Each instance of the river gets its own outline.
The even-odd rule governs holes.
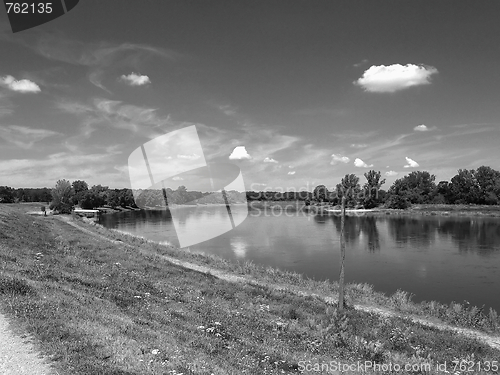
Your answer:
[[[368,213],[357,216],[347,216],[345,225],[346,245],[345,277],[347,282],[368,283],[374,285],[375,290],[388,293],[401,289],[414,294],[413,301],[434,300],[444,303],[469,301],[472,305],[492,307],[500,313],[500,218],[437,216],[404,216]],[[255,263],[301,273],[316,280],[337,279],[339,271],[340,245],[339,241],[340,219],[338,215],[300,212],[296,210],[249,208],[247,213],[246,206],[232,208],[232,215],[243,223],[229,231],[227,207],[203,206],[176,208],[171,213],[163,211],[137,211],[104,215],[99,219],[102,225],[141,236],[159,242],[179,244],[177,233],[187,236],[195,243],[209,237],[206,233],[226,232],[211,239],[189,246],[190,250],[213,254],[231,260],[249,260]]]

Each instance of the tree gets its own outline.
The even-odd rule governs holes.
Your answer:
[[[109,190],[108,186],[103,186],[99,185],[94,185],[88,192],[92,194],[93,206],[95,207],[99,207],[107,203]]]
[[[475,174],[475,170],[459,169],[457,174],[451,180],[449,187],[453,202],[451,203],[465,204],[478,202],[480,194],[479,190],[479,186],[476,180]]]
[[[477,204],[498,204],[500,200],[500,172],[495,170],[488,166],[481,166],[476,170],[474,175],[478,188],[478,197]]]
[[[448,204],[453,203],[453,199],[450,188],[450,185],[448,181],[440,181],[437,185],[434,194],[433,203],[443,203]]]
[[[10,187],[6,186],[0,186],[0,203],[13,203],[14,201],[15,196],[14,195],[14,189]]]
[[[407,198],[403,196],[399,195],[393,195],[389,197],[389,198],[386,202],[386,207],[392,209],[407,209],[411,205]]]
[[[69,181],[64,179],[62,180],[58,180],[54,189],[52,189],[52,201],[49,208],[57,211],[61,213],[71,213],[73,206],[73,199],[74,193],[71,185]]]
[[[317,201],[318,202],[322,202],[326,201],[329,194],[328,190],[325,185],[317,185],[313,191],[313,199]]]
[[[415,203],[419,204],[432,202],[433,196],[433,192],[435,192],[436,186],[434,182],[435,180],[435,176],[426,171],[415,171],[395,181],[388,191],[391,196],[397,195],[405,198],[411,203]]]
[[[365,194],[364,200],[363,205],[364,203],[365,208],[372,208],[377,206],[380,201],[379,192],[381,186],[385,183],[385,179],[380,180],[381,178],[381,172],[379,171],[370,170],[370,171],[365,173],[364,176],[367,180],[363,187]]]
[[[113,208],[120,206],[120,191],[117,189],[114,190],[109,192],[107,198],[107,202],[105,203]]]
[[[88,186],[86,182],[81,180],[76,180],[72,182],[72,187],[74,192],[74,196],[73,203],[76,204],[80,204],[81,207],[81,201],[84,195],[88,190]]]
[[[346,195],[343,195],[341,202],[341,227],[340,236],[341,258],[340,266],[339,285],[339,310],[343,312],[344,306],[344,277],[345,271],[344,267],[345,263],[345,235],[344,231],[345,227],[345,215],[346,199]]]
[[[337,184],[336,189],[337,187],[337,195],[340,197],[346,197],[346,202],[345,204],[349,207],[354,207],[357,205],[360,191],[361,191],[359,183],[359,179],[356,175],[352,174],[346,174],[342,179],[340,184]]]

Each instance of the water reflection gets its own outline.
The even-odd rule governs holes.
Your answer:
[[[500,289],[500,219],[432,216],[407,217],[367,214],[362,216],[347,216],[345,221],[346,257],[346,281],[371,283],[378,290],[391,294],[400,288],[416,295],[414,300],[438,300],[444,303],[467,300],[476,305],[486,304],[500,311],[500,301],[494,293]],[[192,250],[217,255],[230,260],[241,260],[298,272],[308,277],[320,280],[333,280],[338,277],[340,245],[339,240],[341,220],[339,215],[304,214],[295,210],[285,213],[260,209],[252,211],[240,226],[217,237],[193,246]],[[100,224],[158,241],[165,241],[178,245],[175,228],[170,213],[165,211],[138,211],[103,216]],[[208,223],[213,226],[224,225],[227,218],[225,207],[184,208],[182,214],[178,215],[186,226],[199,225],[201,229]],[[235,209],[234,216],[241,214]]]
[[[389,229],[389,233],[396,244],[400,247],[410,244],[411,245],[428,248],[436,242],[436,233],[439,223],[435,220],[427,220],[423,217],[416,218],[400,217],[394,217],[387,219]]]
[[[350,215],[345,217],[344,232],[346,243],[353,247],[356,246],[361,246],[359,242],[363,242],[363,246],[367,248],[371,252],[380,250],[380,238],[379,231],[377,227],[377,218],[374,216],[352,216]],[[320,224],[324,224],[328,222],[332,222],[337,235],[340,236],[341,226],[341,219],[340,215],[315,215],[314,221]]]
[[[444,236],[448,236],[457,246],[460,252],[476,252],[481,255],[486,255],[492,252],[500,251],[500,223],[494,219],[465,219],[459,220],[456,219],[452,220],[446,220],[441,222],[438,229],[439,233]]]

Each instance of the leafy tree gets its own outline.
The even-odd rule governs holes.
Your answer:
[[[341,198],[345,196],[346,198],[346,206],[351,208],[357,205],[361,189],[359,183],[359,179],[356,175],[352,174],[346,174],[342,179],[340,184],[337,184],[336,189],[337,187],[337,195]]]
[[[394,195],[390,196],[386,203],[386,207],[392,209],[406,209],[411,206],[409,200],[405,197],[401,195]]]
[[[326,201],[329,194],[328,190],[325,185],[317,185],[313,191],[313,199],[317,201],[318,202],[322,202]]]
[[[83,192],[88,190],[88,185],[85,181],[81,180],[76,180],[72,182],[72,186],[75,193],[76,194]]]
[[[453,203],[463,204],[474,203],[478,202],[480,194],[479,186],[476,180],[475,174],[475,170],[459,169],[457,174],[451,180],[449,185],[451,198]]]
[[[364,176],[367,181],[363,187],[365,194],[363,203],[366,208],[372,208],[377,206],[380,201],[379,194],[380,187],[384,184],[386,180],[384,179],[381,180],[381,172],[379,171],[370,170],[370,171],[365,173]]]
[[[79,204],[82,209],[92,209],[100,206],[99,203],[99,199],[98,195],[94,192],[90,190],[86,191],[82,191],[81,194],[79,201]]]
[[[435,176],[426,171],[415,171],[401,178],[396,180],[390,188],[388,193],[392,196],[397,195],[406,198],[411,203],[415,203],[419,204],[424,203],[430,203],[433,198],[433,193],[436,188],[434,181],[435,181]]]
[[[73,206],[73,199],[74,193],[71,185],[69,181],[64,179],[62,180],[58,180],[54,189],[52,189],[52,201],[49,208],[57,211],[61,213],[71,213]]]
[[[478,197],[477,204],[498,204],[500,200],[500,172],[495,170],[488,166],[481,166],[476,170],[474,175],[478,188]]]
[[[129,206],[133,207],[137,207],[135,202],[133,193],[131,189],[125,189],[127,188],[119,190],[119,194],[120,204],[122,207]]]
[[[84,195],[88,190],[88,186],[86,182],[82,180],[76,180],[72,182],[72,186],[74,193],[73,203],[76,204],[80,204],[81,207],[81,201]]]
[[[105,204],[106,204],[108,196],[109,190],[108,186],[103,186],[99,185],[94,185],[89,191],[92,195],[93,206],[95,207],[99,207]]]
[[[120,206],[120,190],[116,189],[113,190],[108,192],[106,204],[114,208],[118,206]]]
[[[440,181],[437,185],[434,194],[433,203],[443,203],[447,204],[452,203],[453,199],[452,194],[450,189],[450,185],[448,181]]]
[[[13,203],[15,198],[14,191],[14,189],[10,187],[6,186],[0,186],[0,203]]]

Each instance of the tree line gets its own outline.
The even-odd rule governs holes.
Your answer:
[[[482,166],[476,169],[459,169],[456,175],[449,181],[435,182],[436,177],[426,171],[414,171],[396,180],[386,191],[381,188],[385,183],[380,171],[370,170],[364,174],[365,180],[361,186],[359,177],[354,174],[346,174],[334,188],[329,189],[324,185],[317,185],[312,192],[304,191],[290,191],[286,192],[274,191],[248,191],[244,192],[230,191],[215,193],[210,192],[188,191],[185,186],[179,186],[175,191],[169,188],[161,190],[148,189],[135,191],[138,201],[134,200],[134,192],[130,189],[110,189],[106,186],[96,185],[89,187],[85,181],[77,180],[71,183],[66,180],[59,180],[53,189],[43,188],[20,188],[16,189],[6,186],[0,186],[0,202],[6,203],[23,202],[50,202],[50,207],[60,212],[69,212],[77,205],[86,210],[103,206],[116,207],[161,207],[170,204],[209,204],[240,203],[256,201],[304,201],[306,205],[315,204],[324,204],[337,205],[345,194],[347,207],[354,208],[372,208],[380,206],[402,209],[408,208],[412,204],[469,204],[498,205],[500,201],[500,172],[488,166]]]
[[[25,202],[45,202],[49,203],[52,199],[51,188],[20,188],[16,189],[11,187],[5,186],[0,186],[0,202],[6,203]]]
[[[338,204],[343,195],[346,195],[348,207],[357,207],[372,208],[382,205],[388,208],[404,209],[414,204],[465,204],[498,205],[500,201],[500,172],[488,166],[482,166],[476,169],[459,169],[457,174],[449,181],[442,181],[435,183],[436,176],[426,171],[414,171],[403,177],[396,180],[387,191],[380,188],[385,183],[385,179],[381,179],[381,173],[371,170],[363,175],[367,179],[362,187],[359,182],[359,178],[353,174],[347,174],[331,192],[323,185],[317,186],[313,192],[313,200],[317,202],[328,202],[332,204]]]

